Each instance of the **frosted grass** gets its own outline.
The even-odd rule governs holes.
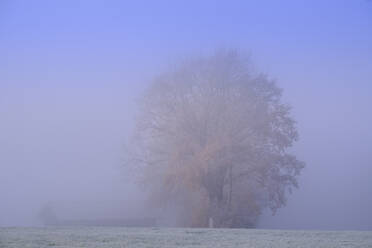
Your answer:
[[[22,228],[17,227],[13,228],[0,228],[0,248],[32,248],[53,247],[64,248],[87,247],[113,248],[178,247],[197,247],[210,248],[226,247],[263,248],[276,247],[281,248],[288,247],[305,248],[309,247],[325,248],[356,247],[365,248],[372,247],[372,232],[353,231],[349,232],[343,231],[295,231],[273,230],[237,229],[193,229],[171,228],[130,228],[90,227]]]

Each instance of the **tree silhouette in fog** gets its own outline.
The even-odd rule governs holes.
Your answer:
[[[147,186],[154,202],[170,204],[179,208],[179,225],[187,226],[206,227],[212,219],[215,227],[254,227],[263,209],[270,208],[273,213],[279,208],[285,205],[287,192],[298,185],[296,179],[305,164],[287,151],[298,138],[295,122],[290,115],[290,107],[281,101],[282,90],[265,75],[256,73],[251,70],[249,60],[234,50],[222,50],[209,57],[191,58],[177,65],[169,71],[155,78],[141,99],[140,112],[137,122],[135,136],[131,151],[130,164],[139,172],[140,180]]]

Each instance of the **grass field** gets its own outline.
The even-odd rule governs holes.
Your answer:
[[[365,248],[372,247],[372,232],[347,231],[296,231],[274,230],[234,229],[193,229],[171,228],[131,228],[89,227],[28,228],[14,227],[10,228],[0,228],[0,248],[31,248],[54,247],[64,248],[81,247],[121,248],[126,247],[132,248],[155,247],[211,247],[215,248],[220,247],[243,247],[248,248],[291,247],[302,248],[300,247],[325,248],[356,247]]]

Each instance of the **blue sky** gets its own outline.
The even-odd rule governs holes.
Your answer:
[[[265,216],[260,224],[262,228],[372,229],[372,185],[368,175],[372,175],[372,130],[372,2],[363,0],[255,1],[86,1],[81,0],[47,1],[0,0],[0,112],[2,121],[0,147],[3,153],[0,165],[5,173],[0,173],[0,197],[7,202],[0,207],[0,225],[33,223],[32,214],[40,207],[40,202],[53,199],[53,194],[58,191],[66,201],[90,195],[85,202],[92,202],[96,191],[108,196],[118,206],[132,194],[127,190],[120,199],[120,178],[117,173],[122,151],[121,147],[132,125],[136,99],[150,78],[185,56],[208,54],[221,47],[232,47],[250,53],[257,70],[267,73],[284,89],[284,101],[293,105],[293,115],[297,119],[301,140],[294,148],[295,153],[306,162],[307,166],[300,180],[300,189],[289,198],[288,206],[280,210],[275,217]],[[26,198],[32,211],[19,206],[17,217],[11,214],[15,205],[21,205]],[[103,204],[101,209],[112,210],[111,206]],[[109,186],[103,187],[97,186],[97,181]],[[86,184],[80,181],[82,176],[86,176]],[[90,175],[85,175],[87,170],[93,171]],[[45,190],[47,184],[51,190]],[[70,186],[65,186],[66,179]]]
[[[264,61],[262,66],[268,66],[272,63],[308,62],[325,63],[324,58],[339,63],[344,59],[353,60],[355,66],[362,66],[367,63],[371,50],[372,37],[371,24],[371,1],[356,0],[351,1],[133,1],[10,1],[2,0],[0,26],[1,51],[4,55],[2,61],[9,66],[27,64],[32,60],[33,66],[49,66],[56,65],[71,70],[75,63],[87,70],[107,64],[107,71],[121,65],[121,70],[130,67],[145,67],[147,61],[151,64],[161,63],[189,53],[204,53],[222,46],[235,47],[246,50]]]

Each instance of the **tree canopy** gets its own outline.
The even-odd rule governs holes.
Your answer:
[[[179,64],[169,71],[155,78],[141,99],[140,112],[137,121],[135,138],[133,144],[131,165],[138,170],[141,180],[149,189],[153,200],[160,202],[172,202],[180,207],[179,225],[187,226],[206,227],[211,219],[216,227],[254,227],[260,215],[265,208],[270,208],[273,212],[285,205],[287,192],[298,186],[297,178],[305,164],[287,151],[298,138],[295,122],[290,115],[290,106],[281,102],[282,90],[265,75],[256,73],[251,70],[249,60],[235,51],[220,51],[209,57],[202,57],[190,59]]]

